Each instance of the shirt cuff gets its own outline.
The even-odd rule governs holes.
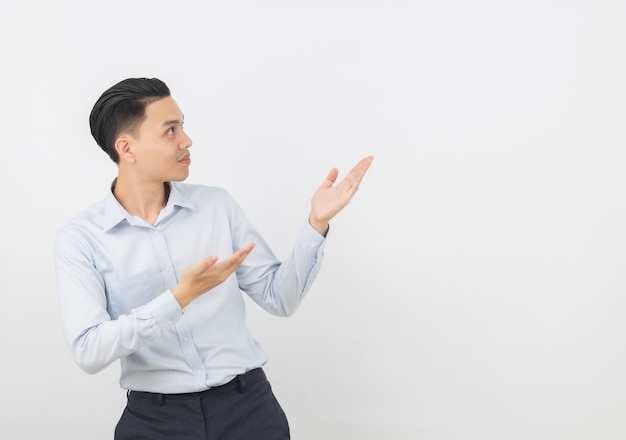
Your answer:
[[[155,323],[162,332],[170,328],[179,320],[183,313],[181,308],[169,289],[144,306],[145,308],[145,312],[148,316],[140,316],[140,318],[154,319]]]
[[[322,236],[319,232],[312,227],[308,221],[307,221],[300,233],[299,242],[304,244],[308,252],[312,254],[316,254],[323,250],[323,248],[326,242],[326,238],[330,230],[330,225],[327,231],[326,236]]]

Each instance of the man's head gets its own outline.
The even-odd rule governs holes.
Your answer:
[[[121,133],[128,133],[133,134],[144,119],[146,106],[153,102],[170,96],[170,90],[164,82],[155,78],[150,79],[144,78],[128,78],[111,87],[102,94],[95,104],[91,112],[89,120],[92,135],[98,144],[110,157],[115,163],[119,163],[119,155],[115,147],[116,140]]]

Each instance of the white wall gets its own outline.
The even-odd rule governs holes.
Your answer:
[[[186,116],[186,128],[194,140],[191,181],[228,187],[281,257],[286,254],[307,213],[310,195],[333,165],[342,175],[361,157],[374,153],[376,160],[352,203],[333,223],[324,267],[307,301],[293,318],[279,320],[250,307],[250,326],[269,354],[268,374],[291,422],[294,439],[494,440],[511,439],[626,439],[626,276],[625,142],[626,94],[626,4],[620,0],[434,1],[128,1],[86,2],[59,0],[55,2],[12,2],[0,11],[0,67],[2,139],[2,281],[0,438],[110,439],[126,397],[117,384],[118,366],[91,377],[74,366],[60,333],[52,255],[53,234],[71,215],[104,196],[116,168],[90,138],[87,116],[99,94],[114,83],[129,76],[156,76],[167,82]]]

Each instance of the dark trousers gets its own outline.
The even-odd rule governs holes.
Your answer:
[[[286,440],[290,438],[288,422],[284,413],[273,393],[264,373],[260,368],[239,376],[227,384],[203,392],[186,394],[160,394],[131,391],[128,396],[128,403],[115,429],[115,440],[158,440],[162,439],[201,440]]]

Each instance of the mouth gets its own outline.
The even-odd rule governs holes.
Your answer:
[[[190,155],[188,154],[186,155],[177,162],[179,162],[183,164],[189,165],[191,162]]]

